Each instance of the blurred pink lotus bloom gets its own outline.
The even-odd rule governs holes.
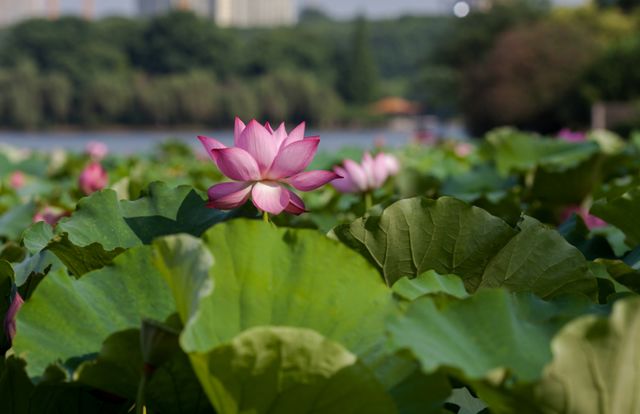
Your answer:
[[[465,158],[469,156],[473,151],[474,148],[472,144],[468,143],[457,143],[454,148],[454,152],[457,156],[461,158]]]
[[[9,184],[13,189],[17,190],[23,187],[26,183],[26,177],[24,173],[20,171],[15,171],[10,175],[9,180]]]
[[[572,131],[571,129],[565,128],[558,132],[557,137],[562,140],[569,142],[582,142],[586,140],[586,134],[582,132]]]
[[[368,152],[364,154],[361,164],[348,159],[343,162],[343,166],[336,166],[334,170],[341,178],[332,182],[332,185],[339,191],[345,193],[365,193],[382,187],[389,177],[397,174],[400,169],[400,165],[396,157],[390,154],[380,153],[373,157]]]
[[[300,124],[288,134],[283,122],[275,132],[268,123],[264,127],[254,119],[246,125],[236,117],[234,136],[234,147],[227,147],[216,139],[202,136],[198,137],[210,156],[224,175],[234,181],[214,185],[208,191],[209,200],[208,207],[227,210],[241,206],[250,198],[255,206],[261,211],[277,215],[284,211],[297,215],[306,212],[306,208],[301,198],[287,187],[290,186],[301,191],[312,191],[339,177],[333,172],[320,170],[304,172],[315,156],[320,141],[320,137],[304,137],[305,123]]]
[[[19,310],[24,303],[22,297],[17,292],[14,298],[10,305],[7,313],[5,316],[3,323],[3,329],[8,339],[9,346],[11,346],[12,341],[16,334],[16,316]]]
[[[581,216],[584,221],[586,225],[590,230],[593,229],[605,227],[608,225],[605,221],[589,213],[588,209],[578,206],[570,206],[565,209],[562,213],[561,217],[564,222],[574,214]]]
[[[106,187],[108,183],[108,177],[107,173],[99,162],[92,162],[81,172],[79,179],[79,186],[81,190],[85,195],[89,195]]]
[[[98,162],[104,159],[107,155],[109,151],[107,146],[105,143],[97,141],[91,141],[86,144],[85,150],[92,160]]]
[[[386,140],[386,138],[382,135],[378,135],[374,140],[374,147],[378,149],[381,149],[385,147],[387,143]]]
[[[68,212],[50,207],[46,206],[35,214],[33,218],[33,223],[41,222],[45,222],[50,225],[55,226],[61,218],[69,216]]]

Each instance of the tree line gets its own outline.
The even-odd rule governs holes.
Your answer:
[[[133,125],[228,125],[235,115],[266,119],[305,120],[320,126],[334,125],[359,115],[366,116],[365,107],[378,96],[378,69],[370,44],[371,36],[367,22],[361,19],[354,23],[334,23],[325,19],[296,27],[267,30],[239,30],[219,28],[209,21],[189,13],[177,12],[149,20],[111,18],[95,22],[69,17],[53,21],[41,19],[25,21],[0,33],[0,126],[12,128],[33,128],[61,124],[97,126],[118,124]],[[381,67],[392,73],[396,68],[388,64]]]
[[[490,13],[473,13],[463,20],[448,16],[411,16],[368,22],[361,18],[351,21],[335,21],[316,10],[306,10],[295,27],[268,29],[230,29],[217,27],[210,21],[182,11],[150,19],[109,18],[93,22],[67,16],[55,21],[40,19],[25,21],[0,32],[0,128],[37,128],[61,125],[100,127],[115,125],[146,126],[206,125],[212,127],[228,126],[235,115],[293,122],[305,120],[316,126],[332,126],[376,121],[369,112],[371,102],[385,96],[400,96],[420,102],[423,112],[448,117],[462,116],[475,134],[503,124],[547,132],[566,126],[585,127],[589,123],[589,105],[600,100],[636,100],[640,98],[640,79],[634,70],[640,60],[640,21],[635,0],[598,0],[594,5],[577,9],[552,9],[547,0],[497,0]]]

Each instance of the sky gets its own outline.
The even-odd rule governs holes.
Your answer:
[[[439,12],[450,10],[455,0],[297,0],[300,6],[313,5],[323,9],[333,16],[341,18],[347,18],[364,13],[370,17],[387,17],[413,13],[420,14]],[[133,14],[136,9],[137,0],[95,0],[98,15],[121,14]],[[60,0],[61,6],[64,10],[78,10],[81,0]],[[587,0],[553,0],[558,4],[570,5],[583,3]]]

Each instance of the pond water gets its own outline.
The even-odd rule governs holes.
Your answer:
[[[204,135],[217,138],[227,145],[231,145],[233,140],[233,131],[127,131],[75,131],[73,132],[0,132],[0,143],[22,148],[29,148],[47,151],[59,148],[77,152],[83,150],[89,141],[102,141],[106,143],[112,153],[123,154],[146,152],[167,139],[179,140],[197,147],[200,142],[196,139],[196,135]],[[411,138],[411,133],[385,130],[311,131],[306,132],[307,136],[321,135],[320,151],[334,151],[344,147],[350,147],[373,148],[377,141],[383,141],[385,146],[396,147],[406,144]]]

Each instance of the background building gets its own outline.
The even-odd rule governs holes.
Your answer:
[[[212,18],[219,26],[254,27],[264,27],[295,24],[297,20],[297,8],[294,0],[138,0],[138,11],[140,16],[147,17],[165,13],[175,9],[189,10],[201,16]]]
[[[215,3],[215,10],[214,12],[216,23],[221,26],[253,27],[256,26],[266,27],[270,26],[291,25],[297,23],[297,8],[294,0],[217,0]]]
[[[47,15],[47,2],[44,0],[0,0],[0,26],[7,26],[28,18],[39,17],[43,17]]]
[[[55,19],[64,14],[69,14],[80,15],[87,19],[94,19],[96,12],[96,0],[79,0],[74,9],[63,8],[63,2],[60,0],[0,0],[0,27],[10,25],[31,18],[44,18]]]

